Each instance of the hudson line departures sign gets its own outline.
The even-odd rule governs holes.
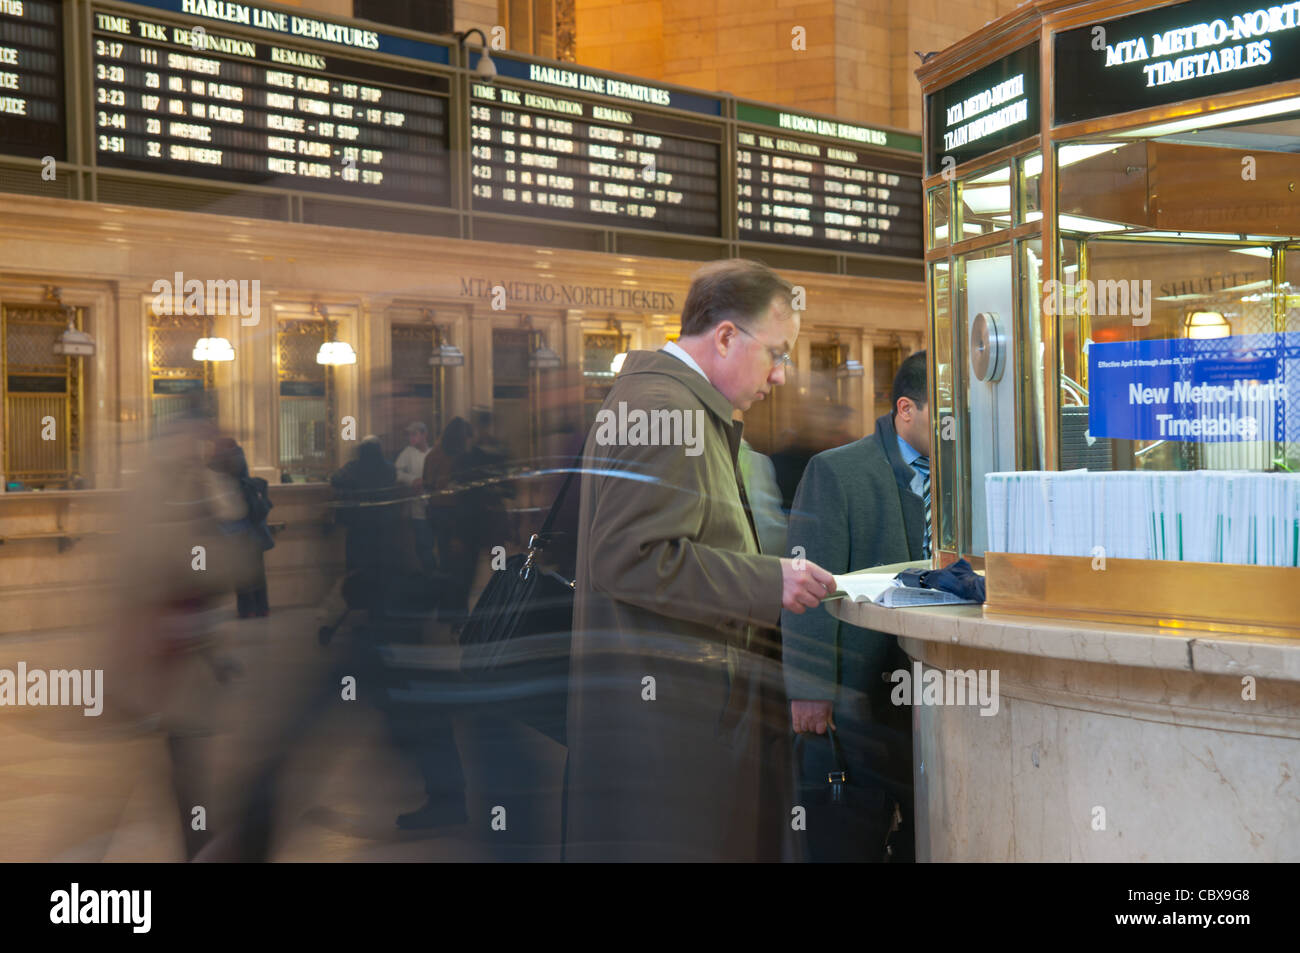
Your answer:
[[[939,173],[947,165],[958,165],[1036,134],[1039,127],[1039,44],[1035,42],[927,96],[926,109],[929,143],[926,174]]]
[[[1056,125],[1300,78],[1300,2],[1263,4],[1249,0],[1196,0],[1108,21],[1058,34],[1055,38],[1055,70],[1057,77],[1053,118]]]
[[[737,106],[737,119],[768,128],[738,129],[736,146],[738,235],[742,241],[790,244],[918,257],[922,254],[920,178],[904,171],[913,167],[908,161],[864,151],[866,145],[917,150],[917,138],[894,132],[774,110],[742,103]],[[785,130],[813,131],[824,138],[812,140],[791,134]]]

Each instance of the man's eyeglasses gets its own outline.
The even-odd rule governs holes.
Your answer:
[[[792,361],[788,352],[782,352],[774,348],[766,347],[770,359],[774,369],[778,367],[789,367]],[[738,330],[757,341],[761,344],[762,342],[753,334],[738,324],[735,325]]]

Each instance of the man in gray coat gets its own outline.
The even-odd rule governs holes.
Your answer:
[[[835,727],[852,793],[851,803],[808,809],[808,851],[810,860],[880,860],[897,801],[903,815],[905,836],[911,838],[911,802],[910,711],[893,709],[889,701],[890,685],[881,676],[905,663],[894,636],[842,624],[820,606],[804,614],[782,613],[785,678],[795,732],[801,732],[799,762],[805,790],[826,779],[831,745],[815,737]],[[893,383],[892,412],[878,417],[874,434],[811,458],[798,487],[790,519],[787,548],[838,574],[929,556],[927,517],[931,437],[924,351],[908,356]],[[904,842],[901,857],[911,855]]]
[[[776,860],[788,855],[792,798],[788,721],[775,630],[783,607],[794,614],[816,606],[833,587],[832,576],[813,564],[761,553],[736,464],[743,425],[731,420],[780,384],[800,326],[788,283],[758,263],[736,260],[707,264],[694,278],[683,309],[680,339],[657,352],[630,352],[586,442],[581,489],[569,703],[565,825],[565,860]]]

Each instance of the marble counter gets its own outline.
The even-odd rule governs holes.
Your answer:
[[[948,682],[927,699],[913,689],[903,701],[903,675],[894,672],[896,703],[913,705],[914,774],[919,858],[933,860],[1230,861],[1300,861],[1300,640],[984,613],[984,607],[971,605],[893,609],[841,601],[827,603],[828,611],[854,627],[842,629],[841,639],[895,634],[914,665],[907,678]],[[983,678],[994,703],[954,694],[958,671],[968,680]]]

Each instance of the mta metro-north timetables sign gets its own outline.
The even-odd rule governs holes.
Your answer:
[[[399,70],[272,41],[256,40],[96,9],[92,36],[96,159],[98,165],[358,196],[435,204],[450,203],[447,116],[446,79],[418,72]]]

